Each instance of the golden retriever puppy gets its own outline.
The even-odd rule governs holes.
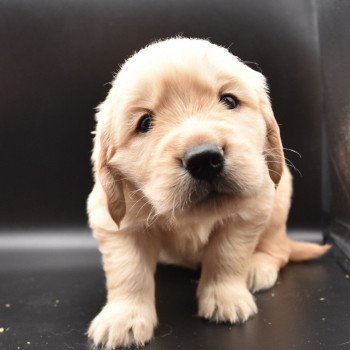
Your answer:
[[[158,261],[192,267],[201,266],[201,275],[197,292],[200,316],[218,322],[244,322],[258,310],[251,292],[272,287],[276,281],[279,269],[290,260],[301,260],[316,257],[324,253],[329,247],[306,243],[293,242],[286,237],[286,224],[292,189],[291,176],[285,164],[279,130],[270,105],[265,78],[259,73],[249,68],[226,49],[200,39],[175,38],[155,43],[143,49],[127,60],[114,80],[107,98],[98,108],[96,133],[92,161],[94,166],[95,184],[88,200],[89,223],[100,246],[107,283],[107,303],[91,324],[88,334],[95,344],[112,348],[134,344],[142,345],[151,340],[156,322],[154,273]]]

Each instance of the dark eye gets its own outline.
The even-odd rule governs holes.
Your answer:
[[[220,102],[224,103],[229,109],[234,109],[238,106],[238,102],[237,98],[231,95],[222,95],[220,98]]]
[[[152,114],[148,113],[144,115],[143,115],[139,122],[138,126],[137,127],[137,131],[141,133],[145,133],[149,131],[150,130],[152,126],[153,118]]]

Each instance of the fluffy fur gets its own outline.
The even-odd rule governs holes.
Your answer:
[[[114,80],[107,98],[98,108],[96,134],[92,159],[96,182],[88,200],[89,221],[95,237],[99,241],[107,283],[107,303],[91,324],[88,334],[95,344],[112,348],[134,344],[142,345],[151,339],[156,323],[154,272],[158,261],[192,267],[201,266],[202,270],[197,292],[200,316],[219,322],[243,322],[256,313],[257,308],[251,292],[269,288],[275,284],[279,270],[290,260],[301,260],[320,256],[330,247],[290,241],[285,233],[292,189],[291,176],[285,164],[279,130],[270,105],[265,78],[259,73],[252,70],[225,49],[204,40],[176,38],[155,43],[143,49],[127,60]],[[225,154],[224,173],[211,183],[193,179],[183,166],[182,160],[186,151],[202,143],[216,144]],[[152,128],[147,134],[136,131],[140,117],[151,112],[154,117]],[[219,99],[222,94],[233,94],[239,101],[238,107],[230,110]]]

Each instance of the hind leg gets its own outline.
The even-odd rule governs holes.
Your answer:
[[[289,248],[287,242],[284,245],[282,240],[278,242],[266,242],[262,245],[258,245],[257,249],[253,255],[251,260],[247,280],[248,287],[252,292],[256,292],[260,290],[265,290],[271,288],[276,282],[280,268],[281,268],[288,262],[289,256]],[[283,235],[277,233],[276,236]]]
[[[280,268],[284,266],[289,261],[290,251],[290,247],[287,236],[286,230],[286,226],[290,205],[290,201],[292,189],[292,180],[288,169],[285,167],[284,172],[279,185],[276,191],[275,203],[271,217],[260,239],[254,254],[251,259],[247,281],[248,288],[254,292],[271,288],[276,282]]]
[[[265,290],[271,288],[276,282],[278,276],[279,268],[278,266],[268,254],[261,252],[257,252],[253,256],[248,276],[247,284],[250,291],[252,292],[256,292],[260,290]]]

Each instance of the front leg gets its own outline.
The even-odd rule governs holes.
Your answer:
[[[152,338],[154,329],[157,323],[157,319],[155,307],[155,291],[154,274],[159,251],[157,239],[152,233],[141,228],[128,228],[115,232],[109,232],[98,229],[94,231],[94,235],[100,242],[100,250],[103,256],[103,266],[106,274],[107,302],[104,307],[91,323],[88,334],[96,346],[103,345],[110,349],[122,346],[143,345]]]
[[[262,228],[245,222],[240,219],[229,219],[217,228],[213,233],[204,253],[202,264],[202,271],[197,293],[199,301],[199,315],[205,318],[219,322],[229,322],[233,323],[246,321],[252,315],[257,314],[257,307],[252,295],[247,288],[246,281],[250,258],[252,257],[255,248]]]

